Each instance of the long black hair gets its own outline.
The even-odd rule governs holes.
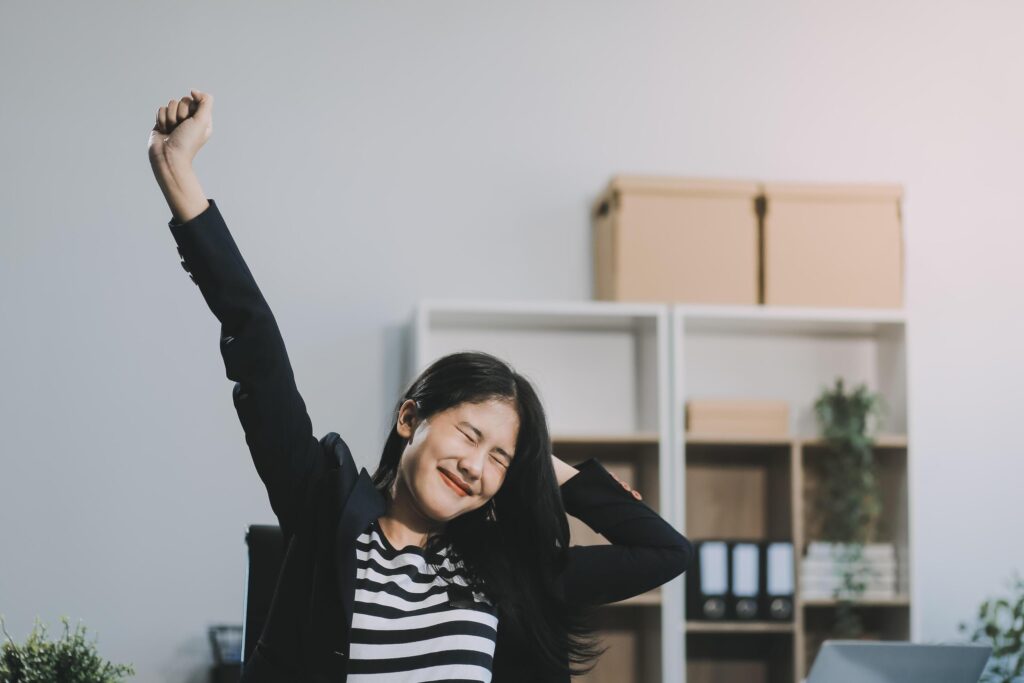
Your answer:
[[[539,666],[555,673],[577,675],[590,671],[606,648],[600,647],[591,622],[593,607],[567,605],[558,586],[559,576],[566,563],[569,540],[569,526],[551,459],[552,450],[545,411],[531,382],[498,357],[481,351],[460,351],[437,359],[413,381],[395,405],[388,436],[373,481],[377,490],[390,502],[390,493],[407,440],[396,431],[401,404],[410,399],[416,401],[420,420],[466,402],[508,401],[518,412],[519,426],[514,455],[502,485],[489,504],[464,513],[448,521],[442,532],[428,539],[427,556],[437,558],[436,552],[446,546],[452,562],[462,561],[470,587],[491,597],[498,607],[499,628],[512,630],[531,652],[539,653]],[[569,662],[586,666],[574,668]]]

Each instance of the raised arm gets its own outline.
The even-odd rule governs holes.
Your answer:
[[[234,380],[232,397],[252,458],[286,538],[311,522],[312,488],[327,465],[303,401],[297,389],[285,346],[275,319],[231,235],[215,201],[204,196],[191,164],[195,152],[204,141],[203,100],[192,118],[187,115],[194,103],[185,98],[181,104],[162,108],[151,135],[150,162],[173,215],[167,226],[176,242],[181,263],[199,289],[213,314],[221,322],[220,347],[228,379]],[[170,118],[169,108],[182,115],[180,123]],[[197,121],[190,138],[185,125]],[[174,134],[183,130],[183,135],[174,146]]]
[[[563,573],[563,584],[567,601],[576,604],[600,605],[615,602],[647,592],[675,578],[690,566],[693,551],[691,543],[645,503],[638,499],[595,459],[591,458],[576,466],[578,472],[559,486],[566,511],[606,537],[611,545],[569,546],[569,561]]]

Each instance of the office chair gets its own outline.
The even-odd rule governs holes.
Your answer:
[[[248,560],[246,576],[246,589],[243,608],[244,616],[242,639],[243,644],[242,667],[248,661],[266,622],[277,580],[285,552],[283,534],[279,526],[273,525],[250,525],[246,531],[245,540],[248,547]]]

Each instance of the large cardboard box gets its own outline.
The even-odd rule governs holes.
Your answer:
[[[893,184],[859,185],[765,183],[764,188],[765,202],[764,233],[764,303],[770,305],[838,307],[898,308],[903,306],[904,253],[901,218],[902,186]]]
[[[724,436],[775,437],[788,438],[790,433],[789,422],[789,403],[783,400],[711,399],[688,400],[685,409],[686,434],[706,436]]]
[[[758,267],[759,263],[758,210],[759,186],[756,182],[701,180],[619,175],[613,178],[593,207],[593,218],[595,298],[599,300],[756,305],[759,299]]]

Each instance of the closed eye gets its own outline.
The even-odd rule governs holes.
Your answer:
[[[496,456],[492,455],[491,458],[507,469],[508,465],[503,458]],[[475,444],[475,442],[467,433],[460,429],[458,431],[464,435],[468,441]]]

